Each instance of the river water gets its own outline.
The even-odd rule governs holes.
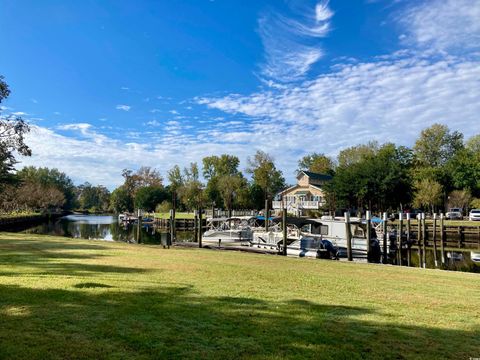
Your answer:
[[[72,238],[91,239],[109,241],[116,241],[132,243],[167,245],[170,243],[169,238],[169,234],[163,229],[156,228],[150,225],[144,225],[140,227],[136,224],[126,225],[118,221],[118,217],[109,215],[70,215],[56,219],[36,224],[18,226],[7,230],[32,234],[37,234],[61,236]],[[445,269],[472,272],[480,272],[480,261],[474,261],[474,257],[480,257],[480,250],[474,251],[463,249],[449,249],[446,254],[447,259],[447,263],[441,267]],[[194,237],[192,231],[177,231],[177,242],[192,242]],[[426,266],[429,268],[435,268],[434,258],[432,249],[427,249],[426,256]],[[418,252],[412,249],[411,260],[411,266],[418,267],[419,261]],[[440,263],[440,253],[437,251],[437,257]],[[404,255],[404,264],[406,264],[406,252]]]
[[[169,235],[164,229],[161,230],[150,225],[144,225],[139,228],[138,224],[134,224],[126,225],[118,221],[117,216],[107,215],[69,215],[57,219],[31,225],[18,227],[11,229],[20,232],[33,234],[37,234],[61,236],[72,238],[91,239],[110,241],[119,241],[123,242],[168,245]],[[192,241],[193,237],[193,232],[187,231],[177,231],[177,241]]]

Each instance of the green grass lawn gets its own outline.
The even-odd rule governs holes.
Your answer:
[[[55,237],[0,233],[0,359],[7,359],[170,359],[174,358],[219,359],[249,358],[258,359],[310,358],[319,359],[466,359],[480,356],[480,278],[477,274],[318,260],[200,249],[162,248],[152,246],[67,239]]]
[[[194,219],[194,213],[180,212],[176,212],[175,218],[178,219]],[[166,212],[162,213],[155,213],[155,218],[164,219],[169,219],[170,217],[170,216],[169,212]]]

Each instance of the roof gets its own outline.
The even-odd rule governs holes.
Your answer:
[[[308,171],[301,171],[299,174],[303,173],[304,174],[310,178],[315,180],[324,181],[328,181],[332,180],[333,177],[331,175],[325,174],[316,173]]]

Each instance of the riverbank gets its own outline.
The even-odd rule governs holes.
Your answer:
[[[20,234],[0,233],[0,316],[2,327],[0,342],[3,357],[36,359],[51,358],[299,358],[375,358],[382,359],[405,358],[421,358],[425,359],[478,357],[480,346],[480,287],[478,275],[474,274],[293,258],[243,253],[176,248],[164,249],[158,247]]]
[[[13,225],[32,224],[50,219],[50,218],[54,218],[64,215],[60,213],[44,213],[30,212],[28,213],[18,213],[0,214],[0,231]]]

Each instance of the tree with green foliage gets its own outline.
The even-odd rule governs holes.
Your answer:
[[[203,166],[203,175],[207,182],[205,189],[205,194],[207,201],[211,204],[215,204],[220,205],[224,200],[221,193],[219,181],[221,177],[228,176],[235,176],[241,174],[238,168],[240,162],[238,157],[226,154],[223,154],[219,156],[211,156],[203,158],[202,162]]]
[[[149,212],[153,212],[159,204],[166,200],[168,195],[166,191],[163,187],[159,186],[146,186],[138,189],[135,195],[135,208],[142,209]]]
[[[379,148],[379,143],[375,141],[371,141],[366,144],[357,145],[341,150],[338,155],[337,160],[339,167],[346,167],[352,165],[361,161],[366,157],[370,156],[374,156],[377,152]]]
[[[224,175],[219,178],[219,189],[224,205],[228,212],[230,218],[232,215],[232,211],[234,207],[239,201],[241,199],[242,195],[247,189],[247,182],[245,178],[239,174],[233,175]]]
[[[2,107],[0,107],[0,193],[6,184],[10,184],[16,181],[13,173],[16,162],[15,153],[24,156],[31,156],[31,149],[25,144],[24,139],[25,135],[31,130],[29,126],[20,116],[7,116],[5,117],[1,115]],[[0,78],[0,105],[10,94],[10,90],[2,75]]]
[[[52,187],[57,189],[63,193],[65,201],[63,207],[66,210],[70,210],[76,207],[76,202],[75,187],[72,181],[65,173],[60,171],[57,169],[51,169],[44,167],[39,167],[30,166],[22,168],[22,169],[16,173],[20,182],[37,183],[45,187]]]
[[[420,208],[426,208],[430,209],[433,214],[435,211],[435,207],[442,203],[442,199],[443,189],[441,184],[433,180],[429,179],[424,179],[419,181],[415,185],[415,191],[413,201],[413,206]]]
[[[463,134],[457,131],[451,132],[449,128],[445,125],[439,124],[434,124],[421,132],[420,136],[416,141],[413,149],[416,159],[421,166],[430,167],[439,167],[444,165],[460,150],[464,147],[463,142]]]
[[[98,186],[94,186],[87,182],[77,187],[77,196],[78,204],[80,209],[95,212],[108,212],[110,205],[110,194],[109,190],[105,187],[100,185]]]
[[[367,147],[360,146],[362,155],[355,160],[342,162],[343,165],[338,167],[333,180],[325,187],[328,194],[327,198],[336,203],[328,207],[361,208],[366,207],[372,210],[379,210],[383,211],[391,208],[395,209],[409,203],[411,194],[411,188],[408,176],[412,162],[412,154],[410,150],[404,147],[397,147],[393,144],[385,144],[373,151],[363,152]]]
[[[128,212],[132,212],[134,209],[134,202],[132,197],[129,191],[125,185],[121,185],[112,192],[110,200],[111,208],[117,213]]]
[[[297,172],[304,171],[310,171],[316,173],[334,175],[334,163],[332,159],[328,157],[323,154],[320,154],[315,152],[302,157],[298,162],[298,167]]]
[[[285,188],[285,180],[281,171],[276,168],[273,158],[268,154],[262,151],[258,150],[252,158],[248,158],[248,165],[247,172],[252,174],[253,182],[259,186],[263,190],[264,198],[265,200],[276,193]]]
[[[199,172],[197,163],[191,163],[189,168],[184,168],[182,179],[182,185],[178,191],[180,197],[183,203],[188,210],[193,210],[202,208],[205,204],[205,197],[203,184],[199,181]]]
[[[180,168],[177,164],[173,168],[168,171],[167,176],[170,184],[169,185],[169,190],[171,191],[172,197],[172,207],[174,218],[177,207],[178,193],[179,189],[181,189],[184,183],[184,182]]]

